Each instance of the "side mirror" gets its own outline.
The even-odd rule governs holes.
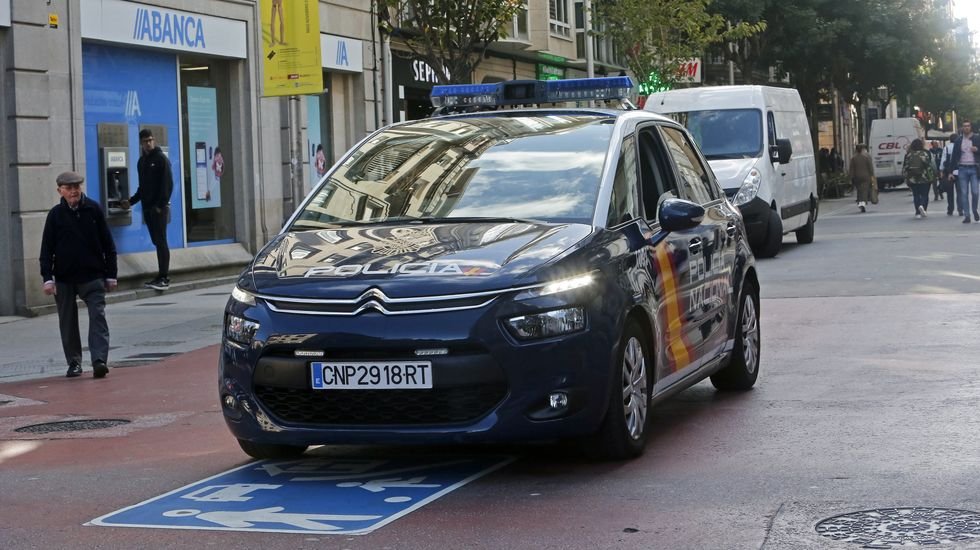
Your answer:
[[[770,157],[772,162],[777,162],[780,164],[786,164],[789,162],[792,155],[792,146],[789,139],[781,138],[776,140],[776,145],[770,147]]]
[[[663,201],[658,208],[658,219],[662,229],[669,232],[680,231],[697,227],[703,221],[705,214],[705,209],[701,206],[690,201],[676,198],[670,198]]]

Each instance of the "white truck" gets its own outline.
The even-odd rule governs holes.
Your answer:
[[[801,99],[795,89],[762,86],[742,85],[689,88],[653,93],[647,99],[643,109],[670,116],[685,125],[692,134],[729,199],[741,210],[751,246],[758,257],[773,257],[779,252],[785,232],[795,231],[797,242],[804,244],[812,242],[818,213],[818,188],[815,159],[809,127]]]
[[[869,152],[872,158],[875,176],[877,180],[879,188],[883,188],[899,185],[903,183],[902,169],[905,155],[912,141],[916,139],[925,139],[925,132],[917,118],[907,117],[908,118],[878,119],[872,121],[869,142]]]

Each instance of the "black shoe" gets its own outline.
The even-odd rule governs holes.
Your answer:
[[[68,369],[65,376],[69,378],[73,377],[77,377],[82,375],[82,367],[78,364],[71,364]]]
[[[971,221],[969,217],[965,217],[962,222],[962,223],[967,224],[971,223]]]
[[[974,221],[980,222],[980,214],[979,214],[976,212],[974,212]]]
[[[953,214],[954,213],[950,210],[947,211],[947,216],[952,216]]]
[[[169,279],[167,278],[159,277],[149,282],[145,283],[145,286],[152,289],[160,291],[164,291],[169,289]]]
[[[93,378],[104,378],[108,373],[109,369],[105,362],[98,361],[93,364]]]

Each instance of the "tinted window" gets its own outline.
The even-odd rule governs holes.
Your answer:
[[[622,147],[622,152],[618,161],[615,176],[610,202],[607,223],[610,227],[640,216],[638,207],[637,172],[635,144],[635,139],[631,136],[624,140]]]
[[[461,119],[432,119],[390,128],[361,145],[316,191],[314,197],[290,229],[302,229],[399,219],[473,217],[506,217],[561,222],[591,223],[602,170],[613,129],[612,118],[599,116],[487,116]]]
[[[760,111],[753,109],[732,109],[728,110],[710,110],[676,113],[669,115],[678,121],[690,131],[702,153],[708,160],[719,159],[754,158],[761,156],[763,143],[762,136],[762,120]]]
[[[709,177],[705,169],[702,165],[693,145],[682,132],[674,128],[664,127],[663,131],[665,139],[665,144],[672,158],[677,169],[679,179],[678,184],[683,197],[700,204],[708,203],[716,197],[712,190]]]
[[[657,220],[659,202],[670,197],[678,197],[677,188],[670,166],[670,162],[662,145],[659,135],[652,126],[638,131],[638,152],[641,182],[641,191],[646,219]]]

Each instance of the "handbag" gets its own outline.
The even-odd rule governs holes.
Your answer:
[[[872,204],[878,204],[878,190],[877,179],[874,177],[872,177],[870,185],[870,199]]]

